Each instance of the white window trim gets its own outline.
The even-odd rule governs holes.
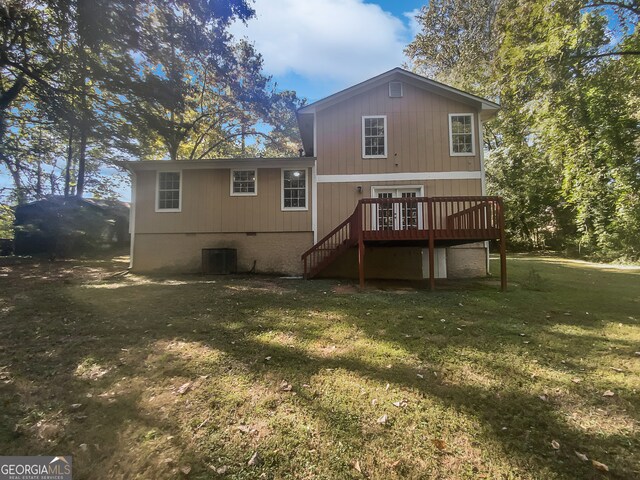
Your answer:
[[[183,175],[181,170],[158,170],[156,173],[156,187],[155,210],[156,213],[174,213],[181,212],[182,203],[183,185]],[[179,173],[179,207],[176,209],[160,209],[159,206],[160,192],[159,183],[160,173]]]
[[[362,116],[361,136],[362,138],[362,158],[370,159],[381,158],[387,158],[388,148],[388,138],[387,119],[387,115],[369,115],[365,116]],[[365,155],[365,120],[372,118],[383,118],[384,122],[384,155]]]
[[[230,196],[257,196],[258,192],[258,168],[240,168],[236,169],[230,169]],[[255,179],[254,184],[254,192],[234,192],[233,190],[234,176],[234,172],[243,172],[245,171],[253,171]]]
[[[308,211],[309,203],[308,199],[309,195],[308,170],[305,166],[304,168],[281,168],[281,211]],[[305,179],[305,207],[285,207],[284,202],[284,171],[295,171],[300,170],[304,171]]]
[[[476,155],[476,145],[475,124],[474,113],[449,113],[448,117],[449,123],[448,130],[449,128],[449,136],[450,156],[470,157]],[[452,118],[454,116],[471,116],[471,125],[472,147],[472,152],[453,152],[453,145]]]

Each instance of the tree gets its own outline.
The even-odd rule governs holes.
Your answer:
[[[20,203],[47,194],[84,195],[87,189],[101,196],[110,195],[117,180],[101,178],[100,171],[113,160],[124,157],[147,158],[195,159],[213,156],[232,156],[263,151],[291,151],[291,123],[298,100],[291,92],[277,92],[269,77],[262,74],[262,58],[248,42],[235,40],[227,30],[233,21],[245,21],[254,14],[246,0],[213,1],[207,0],[7,0],[0,8],[0,146],[0,161],[10,173],[14,184],[14,199]],[[286,129],[269,124],[287,118]]]
[[[638,56],[637,5],[625,0],[599,3],[582,0],[503,0],[494,4],[478,1],[461,4],[453,0],[432,2],[421,11],[423,31],[407,49],[417,63],[456,85],[499,100],[503,108],[497,118],[486,125],[485,146],[490,149],[487,161],[488,189],[507,198],[509,231],[513,241],[535,247],[551,244],[564,247],[577,246],[581,251],[611,258],[618,256],[640,258],[639,202],[638,195],[640,130],[638,73],[640,69]],[[482,29],[467,29],[474,22],[480,22],[490,33]],[[434,50],[450,52],[443,57],[433,56]],[[467,42],[463,49],[456,50],[455,44]],[[610,24],[618,25],[616,31],[610,31]],[[475,53],[482,60],[473,63]]]

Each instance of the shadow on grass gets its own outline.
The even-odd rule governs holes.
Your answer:
[[[519,352],[542,365],[558,366],[561,358],[571,366],[580,365],[582,358],[612,345],[627,352],[634,344],[626,340],[604,340],[597,335],[569,334],[552,331],[559,324],[597,330],[602,321],[557,315],[531,323],[530,313],[510,296],[492,292],[440,292],[434,295],[421,292],[405,296],[376,292],[343,296],[328,294],[334,282],[325,281],[306,284],[265,279],[220,279],[214,284],[187,278],[186,284],[155,281],[140,285],[122,279],[111,281],[120,288],[85,288],[71,284],[39,286],[36,300],[24,291],[2,296],[12,309],[0,329],[0,367],[6,363],[12,380],[0,388],[1,399],[8,405],[0,433],[4,451],[23,454],[72,452],[78,459],[78,478],[179,475],[180,464],[193,465],[192,478],[209,478],[208,464],[232,463],[239,478],[245,469],[240,462],[259,444],[249,439],[230,443],[221,425],[205,424],[207,413],[200,410],[206,404],[212,412],[236,401],[239,405],[224,412],[228,421],[238,422],[234,412],[249,399],[246,391],[253,384],[270,399],[267,408],[299,408],[310,421],[318,421],[333,446],[322,453],[335,456],[334,475],[347,477],[352,468],[348,459],[366,448],[376,435],[384,437],[388,432],[379,426],[363,432],[363,418],[348,407],[332,401],[326,394],[303,387],[325,372],[337,371],[397,389],[399,398],[403,392],[480,422],[479,445],[500,445],[501,455],[531,478],[589,478],[597,475],[590,465],[579,460],[572,450],[615,457],[611,478],[630,478],[637,473],[637,457],[631,462],[623,458],[640,449],[639,434],[620,435],[582,430],[569,423],[555,403],[540,400],[528,372],[522,366],[499,361],[501,352]],[[189,396],[176,393],[176,385],[209,375],[248,384],[238,388],[237,399],[219,383],[199,393],[207,398],[190,415],[190,425],[183,425],[183,416],[173,417],[177,409],[189,408]],[[484,386],[449,378],[454,365],[448,361],[462,351],[496,359],[485,363],[496,384]],[[327,331],[343,328],[349,340],[367,342],[375,350],[368,356],[356,348],[330,358],[321,355],[311,346],[333,342]],[[296,451],[280,452],[276,443],[264,455],[264,469],[290,473],[297,468]],[[418,361],[395,361],[388,369],[374,348],[384,343]],[[96,380],[78,379],[77,367],[88,359],[111,371]],[[523,346],[522,329],[545,338],[543,353]],[[266,333],[292,336],[296,341],[289,346],[259,340]],[[158,347],[180,341],[196,347],[186,356]],[[281,400],[280,381],[292,382],[296,400]],[[38,422],[66,425],[61,431],[45,434]],[[630,417],[637,418],[637,402],[620,404]],[[399,474],[409,476],[427,473],[415,465]],[[419,422],[421,414],[417,404],[405,407]],[[26,421],[34,405],[40,410],[35,421]],[[561,451],[550,449],[552,439],[561,442]],[[448,475],[443,464],[430,474]],[[307,448],[305,441],[297,440],[297,448]],[[163,459],[149,460],[161,450]],[[531,296],[528,292],[516,291],[515,296]],[[213,361],[206,360],[206,352],[213,352]],[[82,402],[78,412],[69,406]],[[95,475],[95,468],[103,469],[104,475]],[[578,342],[580,349],[565,347]],[[163,399],[155,409],[153,399]],[[31,407],[15,407],[18,401]],[[416,372],[429,372],[419,379]]]

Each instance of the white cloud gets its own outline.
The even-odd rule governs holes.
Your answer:
[[[419,22],[416,17],[417,15],[421,13],[421,8],[417,8],[411,11],[407,12],[402,15],[407,19],[409,23],[409,27],[411,38],[415,38],[417,34],[421,32],[421,26]]]
[[[411,38],[411,32],[402,19],[396,17],[374,4],[366,4],[361,0],[255,0],[256,17],[250,20],[247,27],[241,24],[234,25],[232,32],[239,37],[246,37],[255,44],[256,48],[264,57],[265,69],[269,74],[280,75],[292,73],[314,80],[324,79],[348,84],[363,80],[402,64],[405,59],[403,49]]]

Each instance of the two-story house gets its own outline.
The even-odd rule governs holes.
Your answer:
[[[135,271],[171,270],[181,272],[200,272],[202,248],[232,248],[237,250],[238,270],[295,274],[374,278],[451,278],[487,275],[488,269],[488,239],[503,239],[501,199],[485,196],[482,138],[482,122],[497,113],[498,104],[397,68],[299,109],[297,117],[305,155],[293,158],[248,158],[195,161],[159,161],[127,162],[127,167],[132,173],[131,268]]]

